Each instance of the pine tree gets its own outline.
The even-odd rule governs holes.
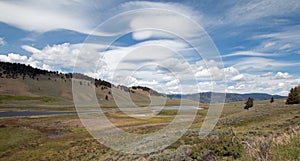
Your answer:
[[[247,110],[252,107],[253,107],[253,103],[254,99],[249,97],[245,104],[245,105],[244,109],[248,109]]]
[[[286,104],[299,104],[300,102],[300,86],[296,86],[298,87],[291,88],[290,92],[286,101]]]
[[[286,101],[286,104],[293,104],[294,97],[293,99],[293,93],[294,89],[292,87]]]
[[[294,104],[299,104],[300,103],[299,98],[300,94],[298,93],[300,92],[299,89],[300,91],[299,87],[295,87],[293,93],[293,97],[294,101],[293,99]]]
[[[297,89],[297,95],[296,100],[299,105],[300,103],[300,86],[298,86]]]

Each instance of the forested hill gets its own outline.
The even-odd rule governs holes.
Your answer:
[[[72,92],[72,78],[77,78],[79,84],[83,86],[88,86],[92,87],[94,84],[97,97],[102,104],[102,106],[115,107],[116,105],[110,90],[114,89],[120,97],[124,97],[124,104],[131,101],[126,97],[125,92],[130,93],[131,99],[135,101],[137,104],[146,105],[148,104],[150,100],[149,96],[160,97],[165,96],[150,88],[146,87],[138,86],[128,87],[120,85],[115,85],[107,81],[99,79],[95,79],[85,75],[78,73],[62,73],[55,71],[51,71],[43,70],[31,67],[31,66],[18,63],[14,63],[0,62],[0,95],[26,96],[27,97],[47,97],[52,98],[61,104],[61,103],[72,104],[73,99]]]
[[[28,78],[33,79],[39,79],[39,76],[47,76],[49,80],[54,79],[62,79],[66,81],[66,80],[70,79],[74,76],[81,79],[94,81],[96,87],[102,85],[110,88],[110,87],[114,86],[111,83],[100,79],[94,79],[85,75],[77,73],[60,73],[57,71],[49,71],[31,67],[32,66],[18,63],[16,63],[0,62],[0,78],[13,79],[21,78],[24,79]]]

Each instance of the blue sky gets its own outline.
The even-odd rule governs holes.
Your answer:
[[[99,0],[95,1],[72,0],[68,1],[50,0],[39,1],[29,0],[12,0],[8,1],[0,1],[0,61],[17,62],[29,64],[35,67],[50,70],[58,70],[62,72],[78,71],[91,76],[107,80],[116,84],[148,86],[165,93],[193,93],[207,91],[214,91],[244,93],[255,92],[286,95],[291,87],[300,84],[300,2],[296,0],[285,1],[277,0],[206,1],[198,0],[176,1],[128,1],[124,0],[114,1]]]

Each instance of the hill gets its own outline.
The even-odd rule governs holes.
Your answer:
[[[206,92],[202,92],[204,93],[188,94],[183,95],[177,94],[173,94],[167,95],[168,97],[173,98],[180,98],[192,100],[201,102],[202,103],[210,103],[212,94],[214,94],[214,96],[219,97],[226,95],[225,98],[225,102],[230,102],[243,101],[249,98],[250,97],[254,99],[255,100],[263,100],[270,99],[273,97],[274,99],[285,98],[287,98],[286,97],[278,95],[272,95],[264,93],[252,93],[246,94],[228,93],[218,93]]]
[[[17,101],[24,97],[26,98],[26,104],[17,104],[20,106],[53,105],[73,106],[72,84],[76,78],[76,80],[81,87],[94,87],[99,104],[103,107],[117,107],[115,99],[122,100],[121,104],[125,106],[133,106],[132,102],[139,106],[148,106],[151,102],[151,105],[161,105],[163,100],[169,105],[176,105],[180,103],[180,99],[170,99],[150,88],[139,86],[128,87],[120,85],[115,85],[107,81],[99,79],[95,79],[79,73],[60,73],[56,71],[48,71],[30,67],[32,66],[16,63],[0,62],[0,95],[8,95],[11,101],[0,100],[0,104],[4,102],[14,104],[14,99]],[[12,96],[17,96],[14,98],[10,97]],[[44,100],[52,100],[46,102]],[[194,101],[186,101],[190,103]],[[8,98],[7,96],[2,98]],[[40,100],[36,98],[42,98]],[[16,97],[21,96],[23,97]]]

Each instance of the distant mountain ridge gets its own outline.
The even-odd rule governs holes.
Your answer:
[[[167,97],[172,98],[180,98],[187,99],[195,101],[199,101],[201,103],[210,103],[211,101],[212,94],[214,94],[215,97],[223,97],[224,94],[225,96],[225,102],[230,102],[243,101],[249,98],[250,97],[254,99],[255,100],[265,100],[270,99],[273,97],[274,99],[283,98],[287,98],[284,96],[276,95],[272,95],[264,93],[249,93],[245,94],[231,93],[220,93],[206,92],[202,92],[204,93],[188,94],[182,94],[184,95],[178,94],[168,94]]]

